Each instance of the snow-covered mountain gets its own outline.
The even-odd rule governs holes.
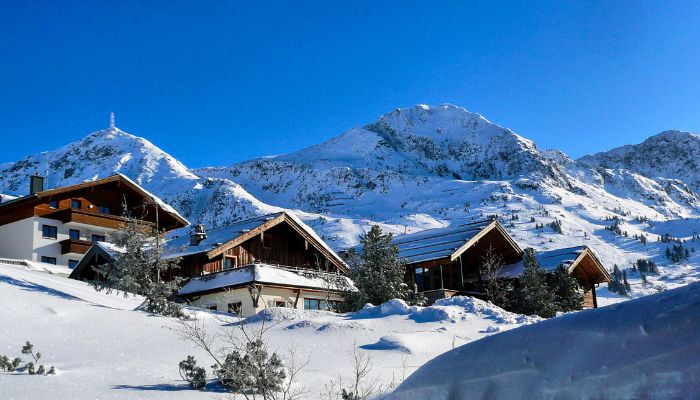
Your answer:
[[[577,161],[581,164],[595,168],[620,169],[625,169],[653,179],[658,179],[676,181],[686,184],[695,191],[700,191],[700,135],[695,133],[673,130],[675,131],[665,131],[650,137],[640,144],[622,146],[609,151],[583,157]]]
[[[637,259],[654,259],[661,265],[662,275],[647,278],[647,284],[633,280],[640,292],[654,291],[698,279],[696,254],[680,263],[672,263],[661,255],[668,244],[656,242],[660,234],[689,239],[700,230],[699,176],[695,164],[700,152],[700,135],[680,132],[664,132],[638,145],[627,146],[574,161],[559,150],[541,150],[531,141],[476,114],[453,105],[431,106],[420,105],[392,111],[365,127],[356,127],[323,143],[285,155],[255,159],[225,167],[190,169],[146,140],[114,128],[95,133],[59,149],[30,156],[16,162],[0,165],[0,193],[15,195],[26,194],[30,174],[48,172],[49,187],[95,179],[121,171],[167,201],[192,222],[201,222],[214,227],[254,215],[290,208],[314,228],[337,249],[352,245],[370,224],[377,223],[398,234],[494,215],[500,216],[518,242],[541,249],[586,244],[595,248],[608,266],[630,267]],[[621,236],[608,228],[619,225]],[[644,234],[649,243],[645,245],[637,238]]]

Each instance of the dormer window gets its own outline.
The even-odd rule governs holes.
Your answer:
[[[82,204],[81,200],[77,199],[72,199],[71,202],[71,208],[74,209],[80,209],[82,208]]]

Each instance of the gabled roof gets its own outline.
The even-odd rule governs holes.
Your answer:
[[[165,244],[165,252],[168,257],[183,257],[198,254],[203,254],[210,259],[223,253],[227,250],[240,244],[279,224],[286,223],[306,239],[309,243],[325,256],[343,272],[347,269],[345,262],[318,236],[315,231],[293,214],[285,212],[279,212],[242,221],[223,227],[207,231],[207,238],[203,240],[196,246],[191,246],[189,236],[183,236],[172,239]]]
[[[559,265],[563,265],[569,273],[572,273],[576,267],[583,259],[589,257],[595,266],[600,277],[601,282],[610,280],[610,275],[601,262],[593,250],[587,246],[577,246],[573,247],[536,252],[536,258],[543,270],[550,272],[554,271]],[[523,260],[504,266],[500,274],[502,277],[514,278],[520,276],[524,270]]]
[[[71,273],[70,273],[69,278],[73,279],[80,280],[84,272],[90,272],[85,268],[91,268],[90,264],[97,258],[98,259],[105,263],[110,263],[114,261],[119,254],[122,254],[126,251],[122,248],[113,244],[104,242],[95,242],[83,256]]]
[[[425,230],[417,233],[399,236],[394,239],[394,243],[398,248],[400,257],[406,260],[408,264],[448,258],[452,261],[456,260],[459,256],[472,246],[482,237],[494,229],[502,234],[517,253],[522,253],[521,249],[500,224],[495,220],[482,220],[480,221],[447,226],[449,227]]]
[[[109,183],[115,182],[119,182],[124,184],[145,198],[149,198],[164,212],[171,216],[179,226],[173,229],[189,225],[189,222],[177,212],[174,208],[167,204],[159,198],[146,190],[129,178],[121,173],[104,178],[72,185],[56,188],[46,190],[0,203],[0,209],[7,207],[16,206],[28,203],[38,202],[45,198],[61,194],[68,193]]]
[[[235,269],[197,277],[191,279],[178,291],[178,295],[189,295],[220,291],[224,289],[245,286],[256,283],[279,286],[320,290],[332,290],[336,291],[355,290],[350,279],[342,275],[306,270],[296,270],[264,264],[253,264]]]

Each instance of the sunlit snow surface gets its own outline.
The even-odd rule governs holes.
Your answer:
[[[477,341],[446,353],[429,362],[410,377],[389,397],[393,400],[414,399],[433,400],[464,399],[696,399],[700,391],[700,282],[644,298],[589,311],[570,314]]]
[[[137,310],[143,299],[96,292],[86,283],[23,267],[0,264],[0,316],[3,328],[0,337],[0,354],[18,356],[25,341],[30,340],[43,355],[42,363],[58,368],[57,376],[27,376],[0,372],[0,392],[8,399],[40,398],[46,399],[196,399],[221,394],[212,381],[207,392],[191,391],[178,375],[178,363],[189,355],[195,355],[201,365],[208,367],[212,362],[204,353],[179,337],[174,320]],[[355,314],[340,315],[322,311],[302,311],[287,309],[271,309],[263,318],[253,317],[248,321],[250,327],[260,327],[263,320],[270,329],[267,338],[272,348],[284,352],[290,346],[296,347],[300,361],[310,357],[310,363],[301,373],[300,381],[309,391],[304,398],[317,399],[331,380],[351,379],[351,349],[357,344],[360,352],[373,358],[372,376],[376,376],[386,385],[395,384],[432,358],[457,346],[500,332],[536,322],[540,319],[510,313],[482,301],[466,297],[445,300],[432,307],[418,308],[396,301],[363,310]],[[230,329],[235,318],[218,316],[199,310],[195,316],[210,329]]]

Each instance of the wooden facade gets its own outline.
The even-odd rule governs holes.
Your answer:
[[[482,291],[483,281],[487,278],[483,274],[483,257],[488,249],[501,258],[505,269],[516,270],[519,263],[521,269],[523,252],[501,225],[496,221],[479,221],[454,227],[441,228],[398,237],[396,241],[400,256],[407,260],[405,279],[406,283],[414,287],[431,301],[459,294],[485,297]],[[560,261],[569,269],[569,273],[575,277],[585,292],[584,307],[597,308],[595,292],[596,285],[611,280],[609,275],[598,258],[588,247],[583,247],[552,251],[558,258],[548,258],[542,261],[556,262]],[[546,270],[552,270],[560,264],[547,265]],[[503,279],[517,279],[517,273]],[[546,251],[542,256],[549,257]]]
[[[186,277],[193,277],[222,271],[227,268],[233,269],[252,264],[259,263],[304,269],[309,269],[333,272],[345,272],[346,267],[343,261],[312,235],[308,235],[307,228],[301,226],[286,213],[282,213],[269,220],[263,221],[257,226],[235,237],[231,237],[228,241],[205,251],[184,255],[180,263],[180,274]]]
[[[132,215],[147,224],[154,225],[157,219],[162,232],[187,226],[188,222],[177,214],[154,203],[146,201],[152,196],[121,174],[102,179],[65,187],[41,191],[31,195],[0,203],[0,226],[31,217],[40,217],[57,220],[63,223],[76,223],[114,229],[121,229],[125,223],[123,206],[126,202],[127,208]]]

